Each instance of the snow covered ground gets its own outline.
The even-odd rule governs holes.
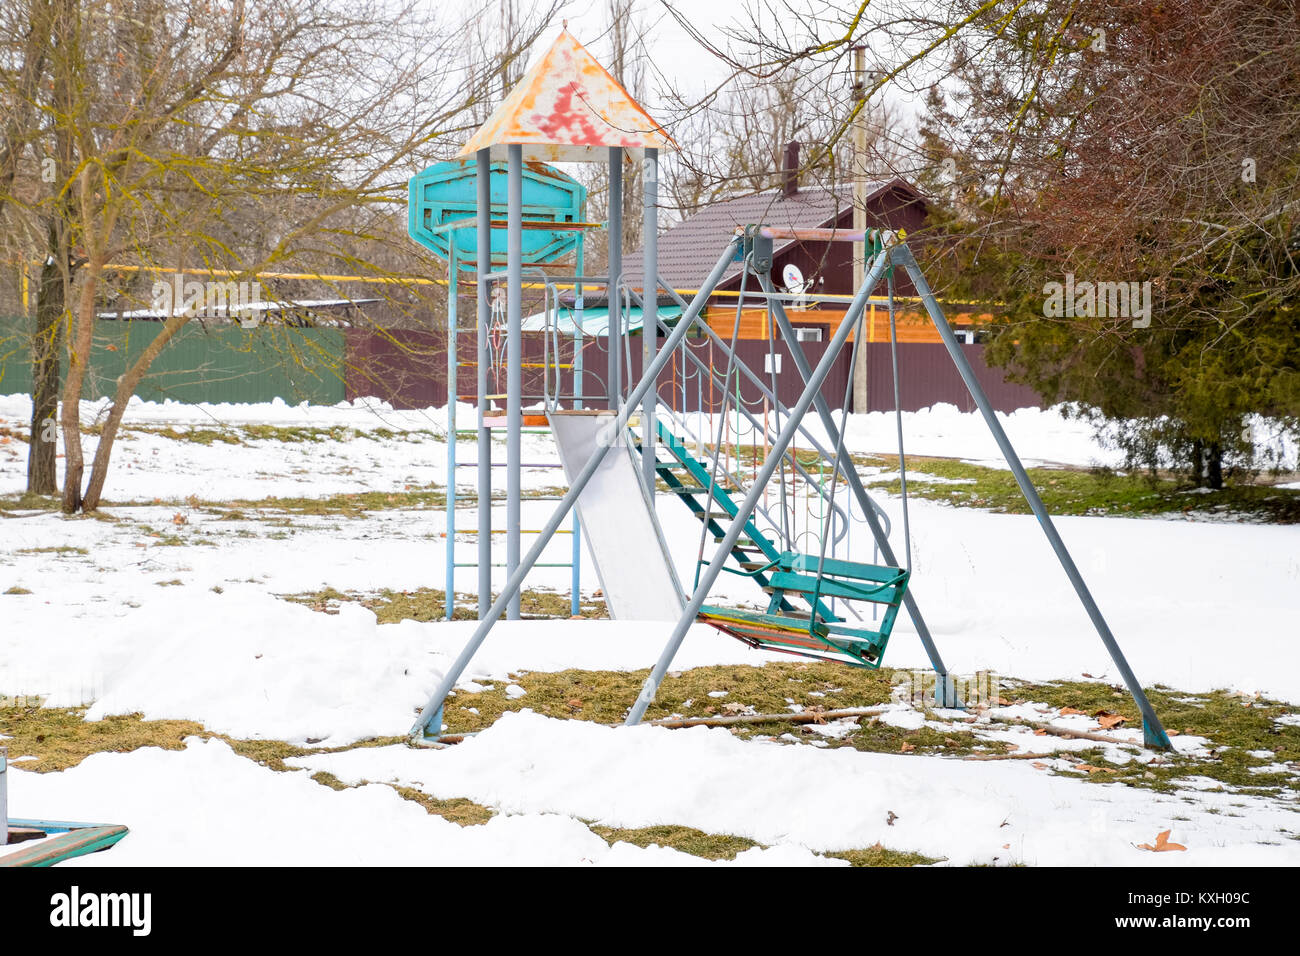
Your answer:
[[[12,814],[126,822],[132,836],[86,864],[264,862],[675,864],[705,862],[670,849],[606,845],[582,820],[632,828],[670,822],[745,836],[771,847],[741,854],[736,864],[839,863],[814,854],[880,843],[961,863],[1195,864],[1300,862],[1295,806],[1226,792],[1163,796],[1118,785],[1088,784],[1016,761],[965,762],[739,740],[723,730],[618,730],[524,713],[509,715],[474,739],[445,751],[369,748],[302,759],[302,767],[372,784],[337,792],[311,781],[307,772],[277,773],[236,755],[222,741],[192,739],[185,750],[99,754],[60,774],[10,773]],[[106,498],[137,503],[112,522],[37,513],[0,522],[0,694],[46,696],[49,705],[91,704],[90,717],[124,713],[197,720],[214,733],[334,747],[369,737],[400,735],[472,629],[470,623],[380,624],[355,603],[326,616],[280,596],[328,587],[363,592],[442,586],[444,515],[440,510],[380,510],[355,518],[294,514],[290,522],[229,518],[185,503],[423,488],[445,484],[445,410],[399,412],[369,403],[330,407],[136,405],[127,426],[227,428],[241,443],[203,445],[130,429],[118,447]],[[1225,687],[1300,703],[1300,551],[1295,528],[1267,525],[1089,517],[1058,519],[1060,529],[1141,680],[1196,691]],[[952,671],[987,670],[1028,679],[1119,679],[1032,518],[912,502],[915,594]],[[465,677],[498,680],[520,670],[633,669],[650,665],[667,633],[663,624],[555,621],[500,624]],[[1084,424],[1028,409],[1006,417],[1006,428],[1026,459],[1076,464],[1115,461]],[[989,460],[997,454],[977,418],[940,408],[905,416],[909,452]],[[501,811],[485,826],[459,828],[399,797],[385,782],[414,786],[439,798],[466,797]],[[674,667],[760,663],[766,658],[706,627],[696,627]],[[688,511],[665,499],[658,508],[680,574],[690,578],[700,528]],[[893,416],[855,416],[848,432],[854,450],[889,453],[893,446]],[[316,429],[344,426],[360,436],[293,442],[249,438],[239,427],[260,424]],[[0,443],[0,495],[21,492],[25,477],[25,445]],[[892,667],[927,665],[910,622],[902,618],[889,650]],[[1152,854],[1134,848],[1170,826],[1191,852]],[[25,431],[26,397],[0,398],[0,427]],[[757,600],[752,583],[725,575],[719,592],[730,599]],[[567,569],[538,569],[533,584],[567,591]],[[526,461],[555,462],[548,437],[530,436]],[[241,819],[255,812],[268,823],[255,841],[240,840]],[[524,526],[539,527],[553,503],[525,501]],[[560,483],[555,469],[535,468],[525,478],[532,490]],[[457,589],[474,589],[475,570],[461,569]],[[460,560],[472,558],[474,542],[458,541]],[[600,587],[587,561],[583,590]],[[856,556],[870,560],[869,542],[855,540]],[[566,560],[567,540],[545,560]],[[897,500],[881,501],[900,526]]]

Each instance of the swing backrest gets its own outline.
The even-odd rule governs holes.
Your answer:
[[[769,578],[773,589],[807,595],[817,594],[851,600],[861,600],[884,605],[899,605],[907,588],[909,572],[904,569],[863,563],[828,557],[823,560],[815,555],[805,555],[787,551],[779,555]]]

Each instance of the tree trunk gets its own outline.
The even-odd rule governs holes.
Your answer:
[[[87,369],[91,360],[94,326],[94,303],[98,277],[102,269],[103,259],[87,269],[87,274],[79,293],[75,327],[68,351],[68,369],[60,418],[64,441],[66,470],[63,491],[62,509],[65,514],[75,514],[82,509],[81,483],[84,472],[84,460],[80,430],[80,402]]]
[[[1204,444],[1199,440],[1194,440],[1191,447],[1190,456],[1191,471],[1195,487],[1199,488],[1204,486],[1205,480],[1205,465]]]
[[[111,454],[119,427],[131,397],[156,357],[188,320],[182,316],[173,316],[166,321],[162,330],[136,360],[118,380],[111,409],[101,431],[84,497],[80,504],[81,510],[88,512],[96,510],[100,502],[107,475]]]
[[[1221,490],[1223,486],[1223,474],[1222,467],[1223,451],[1221,443],[1217,442],[1207,444],[1206,453],[1206,485],[1213,490]]]
[[[46,496],[58,494],[56,462],[57,458],[57,421],[60,378],[59,360],[63,338],[63,318],[66,304],[64,278],[56,258],[59,244],[55,225],[50,223],[48,255],[41,269],[37,297],[35,334],[32,343],[32,395],[31,438],[28,459],[27,492]]]

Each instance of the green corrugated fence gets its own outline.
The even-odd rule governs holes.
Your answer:
[[[182,328],[159,355],[135,392],[143,401],[172,400],[189,403],[257,403],[279,398],[288,403],[334,404],[345,400],[344,335],[341,329],[295,328],[265,324],[249,329],[231,325],[205,326],[195,321]],[[112,395],[117,379],[162,330],[161,322],[97,320],[90,369],[83,397],[89,401]],[[31,393],[30,342],[35,322],[24,317],[0,318],[0,394]]]

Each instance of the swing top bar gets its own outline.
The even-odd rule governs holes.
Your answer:
[[[856,230],[819,227],[793,227],[762,225],[753,230],[756,234],[767,239],[809,241],[879,242],[886,246],[895,244],[896,235],[893,231],[876,229]],[[745,227],[737,227],[736,236],[744,236],[746,232]]]

